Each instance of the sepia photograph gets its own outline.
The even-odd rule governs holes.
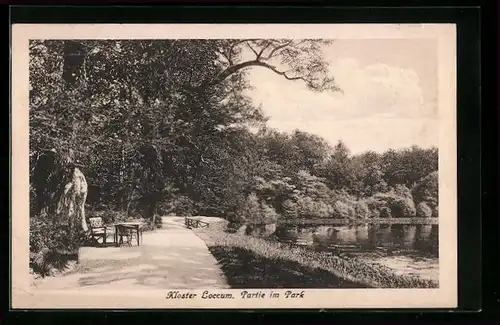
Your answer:
[[[51,308],[279,308],[456,307],[456,230],[455,25],[188,25],[93,25],[57,25],[13,25],[13,163],[12,293],[19,306]]]

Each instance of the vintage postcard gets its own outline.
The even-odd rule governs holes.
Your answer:
[[[254,24],[76,25],[20,24],[12,26],[12,240],[11,283],[13,308],[246,308],[421,308],[457,307],[456,77],[456,33],[454,24]]]

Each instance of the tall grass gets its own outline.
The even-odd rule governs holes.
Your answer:
[[[435,288],[439,285],[434,281],[421,279],[417,277],[395,274],[391,269],[381,265],[368,264],[362,260],[349,256],[331,255],[326,253],[313,251],[303,247],[289,245],[281,243],[269,241],[259,238],[226,233],[207,229],[202,230],[198,229],[196,232],[200,238],[202,238],[210,249],[215,248],[219,249],[223,248],[228,254],[232,251],[232,258],[239,256],[233,252],[238,251],[248,252],[245,256],[250,255],[257,256],[256,261],[265,261],[269,263],[283,264],[285,262],[290,262],[304,267],[310,269],[313,274],[315,269],[329,272],[339,278],[369,287],[382,288]],[[228,261],[218,261],[224,263]]]

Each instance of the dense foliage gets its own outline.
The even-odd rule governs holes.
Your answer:
[[[160,214],[198,214],[220,216],[230,220],[263,221],[281,218],[340,218],[407,217],[437,215],[437,149],[410,148],[382,153],[368,152],[353,156],[342,142],[333,147],[320,137],[299,130],[286,134],[266,127],[266,118],[245,94],[249,86],[246,76],[247,69],[255,67],[268,69],[293,82],[302,82],[313,91],[339,91],[322,57],[321,47],[329,42],[314,40],[157,40],[153,41],[77,40],[68,41],[32,40],[30,44],[30,141],[31,185],[33,189],[49,178],[35,168],[46,151],[61,153],[71,151],[80,162],[89,186],[87,209],[117,211],[126,215],[140,215],[152,221]],[[57,199],[56,188],[48,188],[46,193],[31,192],[31,200],[37,208],[32,210],[32,219],[42,220],[40,214],[43,205],[49,206]],[[32,222],[31,226],[40,229],[37,222]]]

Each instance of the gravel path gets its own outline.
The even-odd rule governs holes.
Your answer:
[[[144,233],[143,240],[140,246],[104,247],[106,248],[88,247],[82,248],[80,252],[80,261],[76,272],[56,277],[48,277],[37,282],[35,290],[81,290],[98,292],[104,290],[121,291],[157,289],[209,289],[228,288],[227,282],[217,262],[201,239],[183,225],[184,219],[177,217],[163,217],[163,229]]]

